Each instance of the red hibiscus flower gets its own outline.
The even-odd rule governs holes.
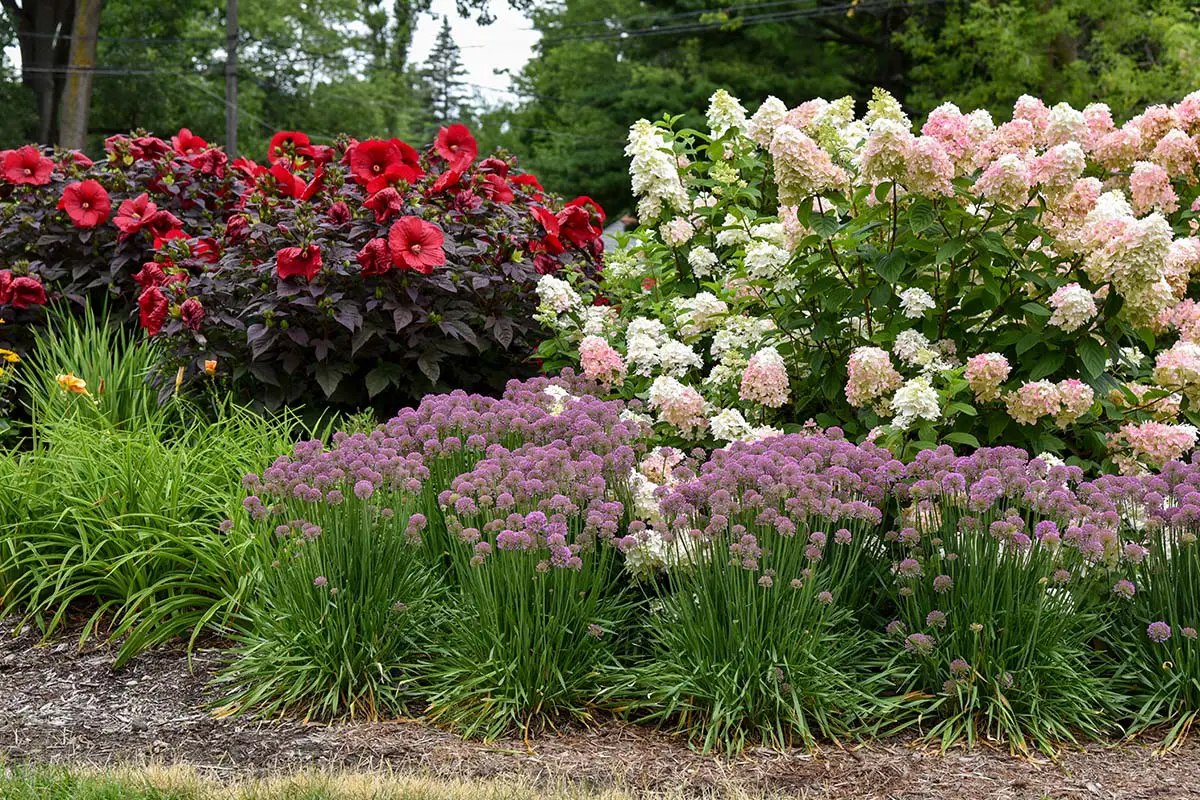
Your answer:
[[[543,196],[544,189],[536,177],[531,174],[524,174],[511,177],[508,181],[514,185],[524,187],[530,187],[529,191],[533,199],[540,202]]]
[[[587,196],[579,196],[565,205],[568,207],[579,207],[587,209],[591,213],[598,217],[598,226],[602,227],[606,219],[605,213],[602,207],[594,200]]]
[[[573,206],[569,205],[557,214],[562,236],[579,248],[585,248],[593,241],[599,238],[602,232],[600,228],[593,226],[588,210],[578,205]]]
[[[424,175],[424,171],[420,165],[420,156],[416,149],[401,140],[394,138],[390,140],[400,151],[402,165],[406,168],[401,172],[401,178],[411,184]]]
[[[255,180],[261,175],[265,173],[267,169],[253,160],[243,157],[239,157],[232,162],[232,168],[241,173],[250,180]]]
[[[558,271],[559,265],[553,258],[545,253],[538,253],[534,258],[534,266],[537,273],[543,275],[552,274]]]
[[[350,168],[357,182],[364,185],[374,179],[383,177],[391,165],[402,165],[402,160],[399,148],[392,141],[378,140],[366,140],[358,143],[350,152]]]
[[[562,253],[564,248],[559,237],[561,228],[558,217],[545,208],[538,206],[531,206],[530,210],[535,219],[542,225],[546,232],[542,240],[548,251],[555,255]]]
[[[69,159],[70,163],[85,169],[94,165],[94,161],[80,151],[74,150],[70,152]]]
[[[310,244],[303,247],[290,247],[279,250],[276,256],[276,271],[279,278],[283,279],[293,276],[303,276],[310,281],[317,275],[322,266],[322,258],[320,250],[315,244]]]
[[[451,168],[441,174],[429,190],[431,194],[439,193],[445,191],[458,185],[464,174],[463,170]]]
[[[192,258],[200,260],[210,264],[214,264],[219,260],[220,254],[220,247],[216,240],[211,237],[200,237],[189,244],[189,246]]]
[[[512,202],[514,199],[514,193],[504,178],[496,174],[489,174],[484,176],[484,191],[489,200],[503,204]]]
[[[151,202],[147,193],[143,193],[137,197],[122,201],[113,222],[120,232],[117,239],[124,240],[141,230],[146,223],[147,219],[154,215],[158,209],[155,203]]]
[[[180,309],[181,319],[185,327],[194,332],[198,331],[205,315],[205,311],[200,301],[195,298],[189,298],[181,304]]]
[[[335,152],[332,147],[323,145],[310,145],[307,149],[308,154],[315,164],[322,165],[330,163],[334,160]]]
[[[473,162],[478,153],[478,145],[466,126],[461,124],[456,124],[440,129],[435,142],[436,151],[455,168],[463,170]]]
[[[160,332],[166,320],[168,309],[168,302],[164,294],[158,286],[151,286],[144,290],[138,298],[140,322],[142,326],[147,332],[149,336],[155,336]]]
[[[401,211],[403,207],[403,199],[396,189],[388,187],[377,192],[366,200],[363,205],[375,212],[375,218],[377,222],[385,222],[393,216]]]
[[[171,147],[163,140],[157,137],[148,136],[133,138],[131,151],[136,159],[144,159],[155,160],[171,151]]]
[[[43,285],[35,278],[27,276],[13,278],[11,285],[11,292],[9,301],[15,308],[24,309],[34,305],[44,305],[48,301]]]
[[[12,284],[14,279],[11,270],[0,271],[0,305],[6,305],[11,301],[12,293]]]
[[[222,150],[213,148],[204,150],[189,157],[188,162],[191,166],[203,174],[221,178],[225,176],[228,157]]]
[[[291,197],[303,200],[309,200],[320,190],[323,184],[323,172],[321,167],[317,168],[311,182],[307,183],[301,177],[294,174],[287,168],[286,164],[281,161],[274,164],[269,173],[275,181],[279,194],[285,197]]]
[[[75,226],[82,228],[91,228],[107,220],[111,210],[111,201],[107,192],[101,184],[94,180],[87,180],[82,182],[76,182],[66,186],[58,204],[59,210],[65,210]]]
[[[268,161],[272,164],[285,157],[309,154],[310,139],[305,133],[286,131],[277,132],[271,139],[268,148]]]
[[[357,259],[361,267],[362,275],[382,275],[389,271],[393,265],[388,241],[382,238],[376,238],[367,242],[357,255]]]
[[[188,128],[181,128],[178,134],[171,137],[171,141],[174,151],[181,155],[191,155],[199,153],[207,149],[209,145],[207,141],[199,136],[194,134]]]
[[[407,216],[396,221],[389,230],[388,241],[393,263],[399,268],[413,270],[426,275],[431,274],[434,267],[444,265],[446,256],[443,249],[444,237],[443,232],[435,225],[413,216]]]
[[[3,162],[3,170],[4,178],[11,183],[19,185],[44,185],[50,182],[52,172],[54,168],[53,162],[50,158],[43,156],[37,148],[31,145],[27,145],[15,150],[9,151],[5,154]]]
[[[169,211],[160,209],[149,215],[145,219],[143,227],[151,233],[156,240],[174,238],[173,234],[181,230],[183,223]]]
[[[152,287],[161,286],[165,281],[165,274],[161,266],[156,262],[151,261],[144,263],[142,269],[133,276],[135,281],[140,285],[143,290]]]
[[[506,177],[510,169],[510,165],[502,159],[494,157],[489,157],[481,162],[479,168],[482,172],[495,174],[501,178]]]

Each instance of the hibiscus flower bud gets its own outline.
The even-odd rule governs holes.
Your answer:
[[[382,238],[377,238],[369,241],[357,254],[357,259],[361,267],[363,275],[380,275],[385,273],[393,267],[388,241]]]
[[[247,218],[241,215],[233,215],[226,224],[226,240],[233,245],[239,243],[245,239],[249,232],[250,224]]]
[[[205,314],[204,309],[200,301],[195,298],[189,298],[184,301],[180,307],[180,314],[183,324],[190,330],[194,332],[199,330],[200,326]]]
[[[331,221],[338,225],[346,224],[351,218],[351,213],[347,204],[342,201],[337,201],[331,205],[328,210],[327,214]]]
[[[155,336],[160,332],[167,316],[169,305],[165,296],[157,286],[152,286],[143,291],[139,298],[139,313],[141,324],[150,336]]]
[[[9,301],[14,307],[20,309],[25,309],[35,305],[44,305],[48,301],[43,285],[35,278],[27,276],[12,278]]]

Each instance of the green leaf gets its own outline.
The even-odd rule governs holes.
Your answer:
[[[943,439],[949,442],[965,445],[974,448],[979,448],[980,444],[976,437],[966,432],[951,432],[944,435]]]
[[[969,416],[977,416],[978,412],[973,406],[962,402],[953,402],[948,404],[946,408],[947,416],[951,416],[950,412],[957,412]]]
[[[418,366],[422,373],[429,379],[431,383],[436,383],[440,375],[440,366],[436,357],[428,353],[424,353],[417,359]]]
[[[893,185],[892,181],[886,181],[881,183],[876,187],[874,192],[876,200],[882,204],[890,204]]]
[[[396,363],[381,363],[365,375],[365,384],[370,397],[373,398],[390,386],[398,384],[404,378],[405,370]]]
[[[953,239],[940,246],[937,251],[935,259],[935,263],[948,263],[962,250],[965,245],[961,239]]]
[[[1042,339],[1041,333],[1031,331],[1022,336],[1020,340],[1016,343],[1016,355],[1022,355],[1039,343]]]
[[[1051,315],[1051,311],[1041,304],[1034,302],[1028,302],[1021,306],[1022,309],[1032,316],[1042,318],[1049,318]]]
[[[936,222],[936,214],[932,202],[922,197],[912,204],[909,210],[908,221],[910,229],[916,234],[920,234],[934,226]]]
[[[1078,353],[1083,363],[1084,373],[1089,377],[1094,378],[1102,374],[1105,368],[1108,353],[1105,347],[1093,339],[1087,338],[1079,342]]]
[[[348,368],[339,364],[331,364],[322,362],[317,364],[315,370],[315,376],[318,383],[327,397],[332,396],[343,378],[348,371]]]
[[[875,265],[876,272],[885,280],[892,284],[896,284],[899,280],[903,273],[906,265],[906,259],[902,250],[895,250],[885,254]]]
[[[825,213],[813,215],[810,221],[810,226],[813,231],[824,239],[830,238],[839,230],[840,224],[836,215]]]
[[[1029,380],[1036,381],[1046,377],[1054,373],[1062,366],[1065,361],[1065,354],[1060,351],[1055,351],[1046,354],[1037,362],[1031,370],[1029,376]]]

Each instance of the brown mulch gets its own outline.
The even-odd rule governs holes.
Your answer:
[[[73,639],[39,645],[36,633],[26,630],[0,639],[0,761],[84,765],[182,763],[225,774],[253,775],[302,769],[360,769],[374,767],[457,778],[510,776],[549,782],[567,781],[639,791],[681,790],[690,794],[718,794],[734,785],[752,792],[831,800],[938,799],[1112,798],[1122,800],[1200,798],[1200,742],[1189,742],[1165,755],[1155,755],[1153,743],[1093,746],[1063,753],[1058,760],[1014,758],[1004,751],[985,748],[941,754],[904,739],[880,741],[854,749],[828,747],[817,753],[750,751],[731,759],[695,753],[677,740],[645,728],[609,721],[589,730],[575,729],[525,742],[516,738],[485,745],[415,722],[326,725],[213,718],[204,708],[214,700],[205,687],[222,654],[218,648],[203,648],[193,655],[192,672],[180,650],[157,650],[138,657],[119,673],[111,671],[112,651],[102,646],[79,651]]]

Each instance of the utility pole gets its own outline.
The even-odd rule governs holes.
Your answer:
[[[61,102],[59,142],[63,147],[80,150],[86,145],[93,75],[96,64],[97,40],[102,0],[77,0],[69,48],[69,54],[65,84]]]
[[[238,33],[237,0],[226,0],[226,56],[225,69],[226,83],[225,92],[226,114],[226,126],[225,149],[230,158],[237,157],[237,137],[238,115],[237,88],[237,61]]]

